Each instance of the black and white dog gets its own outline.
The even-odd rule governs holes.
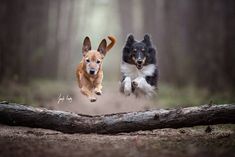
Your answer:
[[[150,36],[146,34],[143,40],[141,41],[137,41],[135,40],[133,35],[128,35],[126,43],[123,49],[121,71],[122,78],[121,79],[121,84],[120,91],[126,95],[130,95],[132,93],[138,97],[141,96],[145,96],[150,97],[154,94],[157,87],[158,80],[159,74],[156,58],[156,51],[151,42]]]

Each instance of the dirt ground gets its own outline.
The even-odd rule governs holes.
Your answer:
[[[220,125],[216,126],[212,126],[213,130],[209,133],[204,132],[206,127],[200,127],[176,129],[162,129],[151,131],[142,131],[131,133],[125,133],[114,135],[81,134],[65,134],[60,132],[49,130],[24,127],[15,127],[3,125],[0,125],[0,157],[10,157],[14,156],[21,157],[26,156],[35,157],[48,156],[61,157],[90,156],[103,157],[108,156],[119,157],[128,156],[133,157],[140,156],[177,157],[194,157],[227,156],[225,157],[235,156],[235,139],[234,126]],[[73,100],[72,103],[66,102],[57,104],[57,98],[45,105],[45,107],[52,109],[76,112],[86,114],[101,114],[128,111],[135,111],[162,107],[160,106],[153,106],[154,102],[149,101],[142,99],[137,99],[133,97],[124,97],[116,91],[106,89],[103,96],[98,97],[98,101],[95,103],[91,103],[85,98],[79,94],[79,91],[76,87],[72,96]]]

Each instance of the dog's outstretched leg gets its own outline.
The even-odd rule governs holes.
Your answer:
[[[140,89],[143,93],[144,92],[147,97],[151,97],[155,92],[154,89],[156,88],[147,83],[147,81],[142,77],[137,77],[136,79],[132,81],[132,85],[136,88]]]
[[[103,85],[99,84],[95,87],[94,91],[97,95],[101,95],[102,93],[102,86]]]
[[[126,96],[129,96],[130,95],[132,90],[131,79],[130,77],[126,77],[123,81],[121,86],[123,86],[123,91]]]
[[[91,102],[95,102],[96,100],[96,99],[93,95],[92,91],[91,91],[87,88],[86,87],[82,87],[81,90],[82,94],[86,95],[89,99]]]

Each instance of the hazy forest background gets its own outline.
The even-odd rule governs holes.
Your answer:
[[[70,94],[72,98],[80,93],[76,84],[75,70],[82,57],[81,52],[82,43],[85,36],[90,36],[93,48],[96,48],[101,40],[111,34],[117,37],[117,43],[104,60],[104,91],[118,92],[118,85],[122,48],[125,42],[127,34],[132,33],[140,41],[145,33],[150,33],[158,51],[158,64],[160,68],[160,79],[158,96],[150,101],[167,107],[177,105],[195,105],[204,104],[212,100],[216,103],[230,103],[235,102],[235,26],[235,0],[205,0],[201,1],[195,0],[180,0],[176,1],[156,0],[42,0],[0,0],[0,100],[14,101],[14,102],[44,106],[47,102],[56,101],[60,93]]]

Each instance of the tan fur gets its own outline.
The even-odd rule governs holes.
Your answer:
[[[114,36],[108,36],[108,37],[111,42],[109,45],[108,45],[106,50],[108,51],[113,47],[116,42],[116,40]]]
[[[97,100],[96,99],[94,95],[95,92],[97,95],[101,95],[102,93],[102,83],[103,77],[102,62],[105,55],[107,51],[108,51],[112,48],[116,41],[114,37],[112,36],[110,37],[109,35],[109,40],[111,37],[111,42],[107,47],[105,44],[104,52],[102,53],[97,50],[90,50],[83,52],[83,58],[79,65],[78,66],[76,72],[77,79],[80,90],[81,88],[81,93],[88,97],[92,103],[93,102]],[[89,61],[89,66],[90,68],[94,68],[98,65],[98,69],[97,73],[92,75],[88,73],[86,67],[88,63],[86,62],[87,58]],[[96,63],[97,59],[98,60],[101,62],[98,64]],[[88,45],[83,45],[83,47],[86,47]]]

